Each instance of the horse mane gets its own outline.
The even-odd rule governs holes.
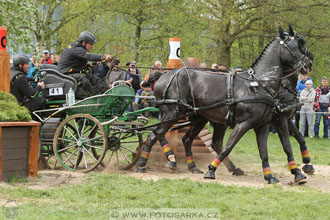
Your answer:
[[[250,67],[252,68],[255,67],[255,66],[259,61],[261,59],[265,52],[268,48],[276,39],[275,37],[273,40],[268,43],[259,55],[259,56]]]

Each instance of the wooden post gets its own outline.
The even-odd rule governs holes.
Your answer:
[[[29,152],[28,171],[28,176],[31,177],[35,177],[37,176],[38,162],[38,157],[39,139],[39,128],[40,124],[38,123],[39,124],[35,124],[35,126],[31,127],[29,137]]]
[[[199,68],[200,66],[200,58],[190,57],[188,57],[184,62],[186,67],[193,68]]]
[[[3,26],[0,26],[0,91],[10,92],[10,55],[7,53],[6,48],[6,34],[7,28]]]
[[[0,127],[0,183],[2,180],[2,127]]]

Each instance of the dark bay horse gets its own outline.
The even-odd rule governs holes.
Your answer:
[[[234,79],[235,83],[232,90],[228,89],[230,86],[226,76],[217,75],[203,71],[186,69],[181,69],[169,72],[161,76],[155,85],[155,95],[160,105],[159,107],[162,114],[162,124],[158,125],[149,135],[138,163],[138,171],[144,172],[146,163],[152,146],[157,140],[162,139],[161,144],[164,151],[168,159],[167,167],[176,167],[175,156],[164,137],[165,132],[179,119],[188,112],[194,112],[208,120],[222,125],[233,124],[234,128],[232,133],[224,149],[209,167],[209,171],[206,175],[206,178],[215,178],[214,174],[215,170],[219,165],[228,155],[240,138],[251,128],[255,130],[257,137],[257,141],[265,177],[270,182],[278,181],[271,174],[268,162],[266,125],[271,121],[274,110],[275,103],[274,98],[279,90],[280,86],[280,78],[290,73],[283,70],[288,66],[295,70],[299,70],[299,65],[304,64],[305,56],[298,48],[298,40],[285,34],[281,28],[279,30],[279,36],[269,43],[257,60],[252,66],[252,72],[246,73],[244,77],[248,77],[249,80],[237,77]],[[296,176],[300,174],[299,169],[293,167],[294,160],[290,160],[289,163]],[[258,84],[256,80],[269,80],[262,83]],[[194,163],[192,158],[187,158],[190,163]],[[235,117],[232,116],[232,107],[234,108]],[[232,96],[228,97],[229,92]]]
[[[288,134],[288,130],[295,137],[299,144],[303,162],[305,164],[302,169],[306,174],[313,174],[315,170],[314,170],[304,138],[291,120],[290,120],[296,111],[297,107],[300,106],[299,101],[297,97],[298,95],[296,91],[297,75],[294,75],[287,79],[283,79],[281,82],[281,86],[277,98],[279,101],[280,108],[276,112],[271,122],[276,128],[277,130],[284,149],[288,157],[288,161],[291,161],[289,157],[292,153],[291,147]],[[200,132],[207,122],[207,120],[201,117],[191,117],[190,129],[183,138],[183,141],[187,155],[192,155],[191,148],[192,140],[193,142],[195,136]],[[214,133],[212,141],[212,148],[217,152],[221,152],[224,133],[226,127],[222,125],[213,125],[214,129]],[[305,41],[302,37],[298,40],[301,50],[305,50],[305,54],[309,59],[307,64],[306,62],[306,67],[312,71],[313,55],[304,47]],[[234,163],[230,161],[228,157],[223,161],[229,171],[236,175],[242,174],[243,171],[235,167]],[[304,176],[300,175],[295,178],[295,182],[303,182]],[[291,37],[299,37],[293,31],[291,27],[289,33]],[[306,74],[306,68],[301,69],[302,74]]]

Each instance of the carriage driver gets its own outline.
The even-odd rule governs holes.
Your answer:
[[[42,109],[45,101],[43,97],[39,97],[38,94],[41,90],[45,88],[44,82],[38,82],[37,86],[35,89],[30,86],[29,81],[27,75],[30,64],[29,65],[30,59],[26,55],[16,54],[13,58],[13,66],[10,72],[11,79],[10,84],[10,91],[17,99],[20,105],[22,105],[28,108],[30,112],[40,109]]]
[[[90,54],[89,52],[94,46],[96,42],[95,36],[91,33],[87,31],[84,31],[80,33],[78,40],[72,43],[66,48],[61,57],[58,67],[59,72],[70,75],[71,77],[75,78],[79,86],[80,86],[90,95],[94,95],[103,93],[110,88],[101,78],[88,72],[86,68],[85,68],[88,61],[106,61],[111,62],[112,58],[112,55]]]

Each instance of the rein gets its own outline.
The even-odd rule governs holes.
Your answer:
[[[301,67],[296,69],[291,72],[292,71],[292,70],[282,71],[284,72],[282,73],[289,72],[290,72],[292,73],[289,74],[284,76],[274,79],[262,80],[256,79],[252,81],[261,82],[268,82],[282,80],[290,77],[296,74],[297,74],[298,71],[300,71]],[[246,73],[250,75],[251,76],[250,69],[248,71],[238,72],[236,75],[241,78],[245,80],[253,80],[249,77],[250,78],[246,78],[240,75],[239,73]],[[254,70],[251,69],[252,70],[251,72],[253,71],[254,73]],[[255,75],[254,77],[256,78]]]

